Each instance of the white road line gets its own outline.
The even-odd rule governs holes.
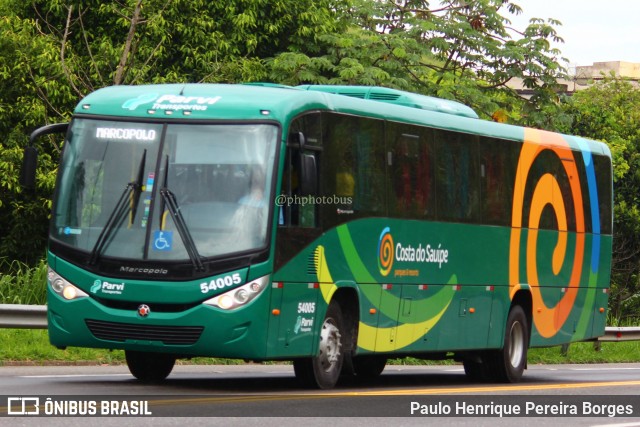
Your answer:
[[[568,368],[569,370],[580,371],[607,371],[628,370],[640,370],[640,367],[614,367],[610,368]]]
[[[632,422],[632,423],[612,424],[605,424],[593,425],[589,427],[638,427],[640,426],[640,422]]]
[[[132,377],[132,374],[66,374],[64,375],[26,375],[18,376],[18,378],[62,378],[83,377],[105,377],[124,376],[128,376]]]

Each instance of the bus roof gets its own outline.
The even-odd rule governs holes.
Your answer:
[[[478,119],[474,111],[460,103],[386,88],[355,86],[314,86],[310,85],[295,87],[270,84],[163,84],[159,85],[113,86],[100,89],[86,96],[75,109],[75,114],[107,116],[115,118],[138,118],[172,120],[272,120],[283,122],[306,111],[332,111],[408,123],[421,124],[436,128],[523,142],[525,128]],[[566,141],[576,149],[588,147],[590,151],[610,156],[610,152],[606,144],[578,137],[570,137]]]
[[[459,102],[417,94],[383,87],[367,86],[314,85],[306,85],[297,87],[305,90],[326,92],[358,98],[390,103],[398,105],[456,115],[471,118],[479,118],[476,112],[469,107]]]

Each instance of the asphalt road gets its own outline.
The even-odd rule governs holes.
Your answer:
[[[405,425],[461,425],[575,426],[592,425],[640,426],[640,364],[568,365],[530,366],[520,384],[478,384],[469,382],[460,366],[388,366],[377,381],[363,384],[346,382],[329,391],[301,389],[294,378],[291,366],[248,364],[236,366],[177,366],[166,382],[153,385],[143,384],[134,379],[123,366],[45,367],[0,367],[0,425],[155,425],[255,425],[260,427],[298,425],[400,426]],[[47,397],[51,399],[48,413],[67,414],[73,410],[91,412],[91,403],[95,413],[121,414],[142,413],[140,417],[53,417],[43,414]],[[15,413],[20,398],[29,399],[38,397],[40,416],[26,415],[7,417],[8,409]],[[34,411],[29,400],[25,400],[27,411]],[[506,416],[519,411],[518,418]],[[596,417],[584,417],[586,412]]]

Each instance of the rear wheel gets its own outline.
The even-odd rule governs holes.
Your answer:
[[[367,355],[363,356],[358,356],[353,359],[353,369],[354,373],[358,379],[367,380],[377,378],[383,371],[387,362],[387,357],[376,355]]]
[[[463,365],[466,376],[473,381],[486,381],[489,374],[487,366],[487,358],[482,353],[473,357],[467,358],[463,360]]]
[[[521,306],[515,304],[510,311],[507,320],[503,348],[496,352],[493,362],[493,377],[497,380],[511,383],[520,381],[526,365],[529,336],[529,331],[527,318]]]
[[[139,380],[146,382],[159,382],[165,379],[171,372],[174,366],[176,359],[173,355],[162,353],[156,353],[125,350],[125,354],[127,365],[132,375]]]
[[[320,331],[320,338],[318,355],[310,358],[300,359],[294,361],[294,371],[296,376],[304,385],[324,389],[328,389],[334,387],[339,379],[344,361],[344,354],[343,350],[345,337],[343,318],[340,306],[337,302],[333,301],[329,306]]]

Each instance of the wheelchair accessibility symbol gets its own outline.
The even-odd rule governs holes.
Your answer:
[[[162,231],[158,230],[154,231],[153,242],[153,250],[158,251],[172,251],[172,242],[173,232],[169,231]]]

